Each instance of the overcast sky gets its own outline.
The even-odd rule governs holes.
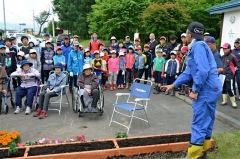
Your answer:
[[[26,27],[33,27],[33,11],[34,9],[34,14],[37,15],[42,11],[44,10],[48,10],[52,8],[51,0],[5,0],[6,21],[7,25],[7,29],[9,28],[14,29],[14,25],[17,30],[19,27],[19,23],[26,23]],[[0,0],[0,27],[1,29],[4,21],[3,14],[3,0]],[[37,25],[35,22],[35,26],[37,27]]]

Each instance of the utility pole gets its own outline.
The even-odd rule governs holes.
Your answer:
[[[52,28],[53,34],[52,32],[53,35],[53,39],[55,36],[55,29],[54,18],[53,16],[52,23]]]
[[[34,16],[35,18],[34,10],[33,11],[33,32],[35,32],[35,19]]]
[[[6,22],[5,9],[5,0],[3,0],[3,8],[4,22],[4,27],[5,37],[6,35]]]

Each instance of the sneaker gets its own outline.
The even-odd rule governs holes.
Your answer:
[[[21,111],[20,107],[18,106],[17,105],[15,112],[14,110],[14,114],[19,114]]]
[[[97,108],[93,107],[91,111],[93,113],[97,113],[98,112]]]
[[[48,116],[46,111],[42,110],[40,116],[39,114],[39,119],[43,119],[47,117]]]
[[[122,89],[124,89],[124,85],[122,83],[121,88]]]
[[[121,89],[121,85],[118,85],[118,89]]]
[[[166,90],[165,95],[169,95],[169,92],[167,91]]]
[[[28,105],[26,108],[25,115],[29,115],[31,113],[31,109]]]
[[[39,108],[34,112],[33,117],[37,117],[40,116],[42,110],[40,109],[42,108]]]

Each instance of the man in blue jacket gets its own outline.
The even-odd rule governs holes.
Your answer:
[[[79,50],[79,44],[78,42],[74,42],[73,44],[74,48],[70,53],[68,57],[67,68],[68,72],[69,71],[70,78],[69,85],[69,89],[71,93],[72,91],[72,85],[76,86],[77,88],[77,82],[78,76],[82,73],[83,69],[84,60],[83,53],[83,52]]]
[[[70,40],[68,36],[67,35],[64,39],[64,42],[62,46],[61,47],[62,51],[62,55],[66,56],[65,57],[65,63],[69,62],[68,61],[68,57],[72,49],[71,45],[70,44]],[[67,70],[67,65],[65,65],[65,70]]]
[[[210,140],[212,133],[215,116],[216,104],[218,100],[221,95],[222,89],[222,84],[219,79],[217,69],[216,63],[213,55],[211,51],[205,42],[203,42],[204,27],[201,23],[197,22],[193,22],[189,24],[186,37],[189,45],[189,50],[187,60],[187,66],[185,70],[177,79],[173,84],[161,87],[168,91],[185,83],[190,80],[193,80],[192,92],[188,96],[193,100],[192,104],[193,112],[193,116],[191,128],[191,147],[188,148],[187,159],[197,159],[203,157],[206,153],[210,146]]]

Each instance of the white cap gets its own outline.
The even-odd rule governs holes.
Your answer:
[[[89,48],[85,48],[84,51],[85,52],[90,52]]]
[[[169,53],[172,54],[176,55],[177,52],[174,50]]]
[[[83,66],[83,70],[88,69],[92,69],[92,68],[91,64],[86,64]]]
[[[45,44],[49,43],[53,43],[49,40],[48,39],[45,43]]]
[[[204,35],[205,36],[209,36],[211,34],[209,32],[205,32]]]
[[[120,51],[122,52],[119,52],[119,56],[124,56],[125,55],[124,52]]]
[[[20,51],[16,54],[19,56],[23,56],[22,57],[26,54],[22,51]]]
[[[103,57],[104,56],[104,52],[100,52],[100,57]]]
[[[37,53],[35,49],[30,49],[29,53]]]
[[[116,50],[113,50],[109,53],[116,54]]]
[[[10,52],[9,48],[6,48],[5,52],[8,53]]]
[[[181,36],[182,37],[186,37],[186,33],[182,33]]]
[[[112,40],[116,40],[116,38],[117,37],[113,36],[109,39]]]

